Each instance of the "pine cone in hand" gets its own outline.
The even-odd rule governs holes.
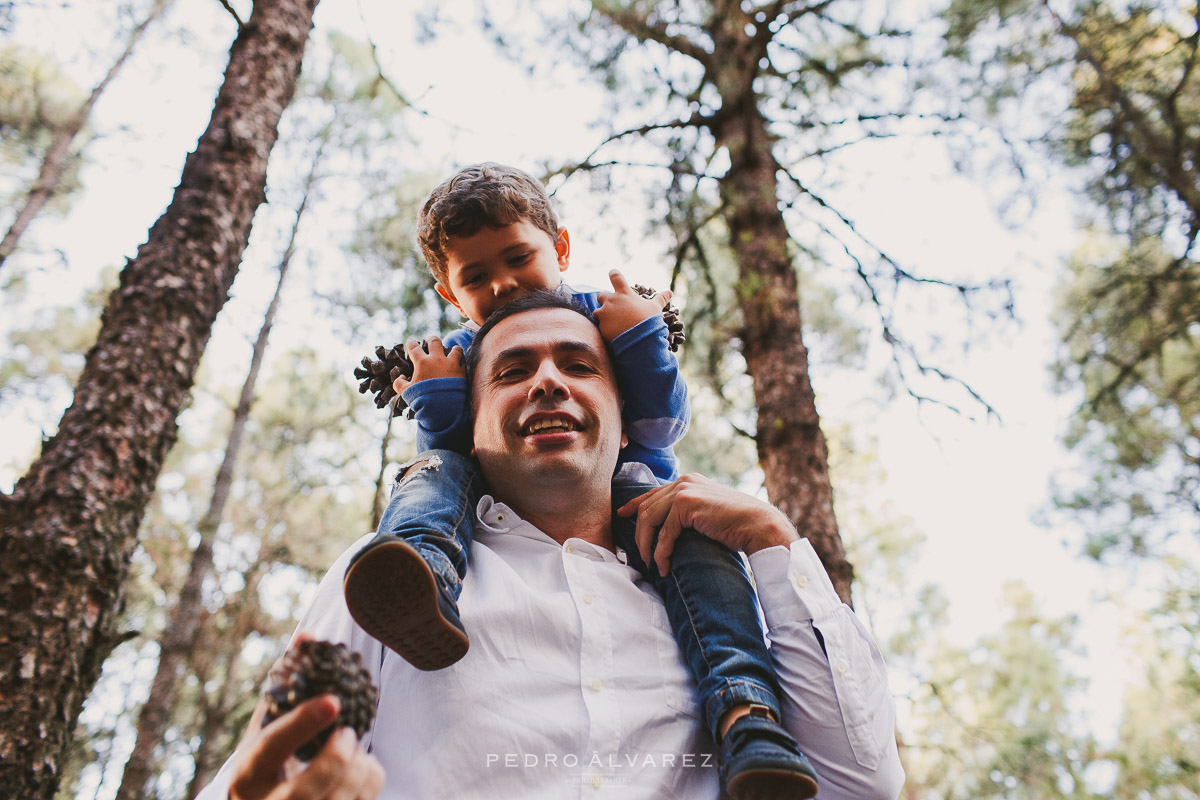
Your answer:
[[[683,324],[679,317],[679,310],[669,302],[663,310],[663,317],[668,329],[668,345],[671,352],[676,352],[686,340]],[[654,298],[658,293],[654,290],[641,284],[634,284],[632,288],[642,296],[648,298]]]
[[[414,367],[404,351],[404,343],[398,343],[390,349],[379,346],[375,347],[376,360],[364,356],[360,366],[354,369],[354,378],[359,381],[359,394],[370,392],[375,393],[375,403],[378,408],[383,408],[393,401],[397,415],[408,407],[403,400],[395,391],[392,384],[399,377],[411,378]],[[428,353],[428,346],[423,340],[422,347]],[[410,410],[409,417],[413,416]]]
[[[329,693],[336,694],[341,702],[341,711],[334,722],[298,749],[295,754],[303,761],[312,761],[336,729],[345,726],[353,728],[360,739],[365,735],[374,717],[378,693],[367,670],[363,667],[360,655],[344,645],[321,641],[303,641],[290,648],[276,672],[276,680],[267,692],[268,708],[263,721],[264,726],[308,699]]]

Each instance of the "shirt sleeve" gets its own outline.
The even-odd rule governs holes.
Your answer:
[[[670,448],[684,436],[690,423],[690,413],[686,383],[680,373],[677,360],[668,347],[668,329],[660,314],[643,321],[616,337],[611,344],[625,400],[624,412],[630,439],[647,448],[658,449]]]
[[[418,424],[417,443],[418,452],[436,449],[452,450],[466,455],[471,449],[472,435],[467,407],[467,380],[461,377],[443,377],[424,380],[409,386],[402,394],[403,399],[413,411]]]
[[[368,533],[344,552],[334,563],[319,584],[314,597],[296,630],[296,634],[303,632],[312,634],[316,639],[345,644],[360,654],[375,686],[381,685],[381,667],[383,659],[383,646],[363,631],[352,619],[345,604],[342,585],[345,571],[352,556],[374,536]],[[210,783],[197,796],[197,800],[228,800],[233,770],[238,754],[235,750]],[[363,745],[370,752],[373,729],[363,738]]]
[[[878,647],[852,610],[841,602],[808,539],[801,539],[789,547],[770,547],[749,556],[767,627],[771,652],[782,691],[781,704],[785,724],[815,766],[821,782],[820,800],[895,800],[905,782],[895,735],[895,706],[887,685],[886,667]]]

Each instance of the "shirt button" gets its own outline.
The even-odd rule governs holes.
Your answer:
[[[806,587],[808,583],[808,577],[805,575],[799,575],[795,577],[794,581],[797,587],[802,589]]]
[[[592,787],[599,789],[602,783],[602,777],[599,775],[593,775],[591,781]]]
[[[564,551],[568,554],[574,554],[576,548],[572,545],[565,545]]]
[[[497,515],[497,520],[501,522],[505,521],[506,517],[503,513],[501,513]]]
[[[848,663],[844,660],[839,660],[836,666],[838,672],[844,674],[848,669]]]
[[[598,678],[593,678],[590,684],[593,691],[599,692],[603,686],[603,682]]]
[[[582,599],[585,604],[592,604],[594,600],[594,596],[590,593],[585,593],[582,595]]]

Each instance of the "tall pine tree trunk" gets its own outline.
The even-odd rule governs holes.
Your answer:
[[[123,51],[100,82],[94,87],[87,100],[65,124],[54,131],[51,143],[43,157],[38,176],[23,200],[12,223],[0,243],[0,267],[16,248],[27,227],[58,190],[62,177],[68,166],[70,148],[90,117],[94,105],[124,65],[148,26],[163,14],[173,0],[156,0],[146,18],[131,31]]]
[[[240,700],[238,689],[243,684],[238,679],[238,663],[247,639],[252,633],[261,629],[261,609],[258,591],[264,571],[270,564],[264,564],[262,554],[244,577],[245,585],[239,594],[233,613],[233,623],[225,640],[223,658],[226,670],[215,700],[203,703],[199,742],[194,757],[194,771],[186,792],[186,800],[193,800],[210,781],[228,753],[237,737],[230,729],[230,716]]]
[[[178,676],[193,643],[201,615],[203,582],[212,571],[214,541],[233,482],[233,475],[254,397],[255,388],[288,271],[294,254],[298,231],[308,203],[320,159],[319,154],[311,166],[285,251],[280,261],[277,284],[253,348],[251,361],[233,417],[226,449],[216,477],[209,507],[198,525],[199,542],[193,553],[186,579],[159,642],[159,661],[149,696],[139,714],[136,740],[116,795],[117,800],[134,800],[143,796],[145,786],[153,771],[155,750],[163,740],[174,704]]]
[[[120,285],[107,302],[102,327],[58,431],[11,495],[0,496],[0,558],[7,576],[0,586],[0,718],[5,722],[0,744],[0,784],[10,796],[31,800],[52,799],[77,716],[119,634],[115,629],[136,532],[165,457],[177,434],[176,418],[186,399],[215,318],[228,297],[257,207],[263,201],[267,160],[276,138],[280,115],[292,97],[317,0],[260,0],[231,47],[230,61],[208,127],[187,159],[173,200],[122,273]]]
[[[780,167],[772,150],[775,143],[753,87],[764,45],[747,32],[747,22],[735,14],[724,20],[715,20],[709,32],[714,36],[714,58],[721,68],[711,77],[722,97],[721,109],[711,127],[717,142],[729,155],[729,169],[719,182],[725,218],[738,268],[737,295],[743,317],[739,334],[748,373],[752,380],[757,410],[756,444],[769,498],[812,543],[842,600],[850,604],[853,569],[846,559],[835,516],[826,441],[822,430],[808,370],[808,352],[803,341],[797,272],[789,250],[790,237],[778,199]]]
[[[758,455],[770,501],[783,510],[818,553],[841,599],[850,603],[853,569],[847,561],[834,514],[827,449],[808,372],[808,355],[803,341],[797,273],[789,251],[790,237],[779,203],[778,164],[773,151],[774,139],[755,83],[764,71],[773,34],[799,17],[828,5],[821,1],[804,8],[790,3],[747,5],[725,0],[700,6],[701,20],[676,26],[655,6],[624,0],[593,0],[592,10],[642,43],[653,42],[701,65],[703,78],[689,92],[694,99],[713,89],[720,97],[719,109],[710,114],[695,113],[684,125],[707,129],[729,156],[729,168],[719,182],[723,211],[738,269],[737,297],[743,317],[739,337],[754,392],[758,418],[756,436]]]

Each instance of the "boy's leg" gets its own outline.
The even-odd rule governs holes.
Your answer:
[[[443,668],[460,660],[467,650],[469,641],[459,618],[456,603],[467,568],[469,550],[474,528],[474,515],[480,492],[480,479],[474,460],[451,451],[429,451],[403,466],[376,535],[350,562],[345,578],[344,592],[349,612],[363,629],[418,668],[428,670]]]
[[[655,566],[643,563],[634,540],[635,522],[614,516],[614,540],[627,551],[628,561],[652,583],[662,597],[684,658],[696,680],[703,719],[721,750],[722,787],[733,797],[755,797],[759,789],[778,788],[781,793],[762,796],[811,797],[817,792],[816,773],[791,736],[781,727],[777,681],[759,620],[755,590],[740,556],[715,540],[686,528],[675,543],[668,575],[659,577]],[[614,486],[614,508],[654,487],[646,486]],[[723,726],[722,722],[749,711],[751,716]]]

